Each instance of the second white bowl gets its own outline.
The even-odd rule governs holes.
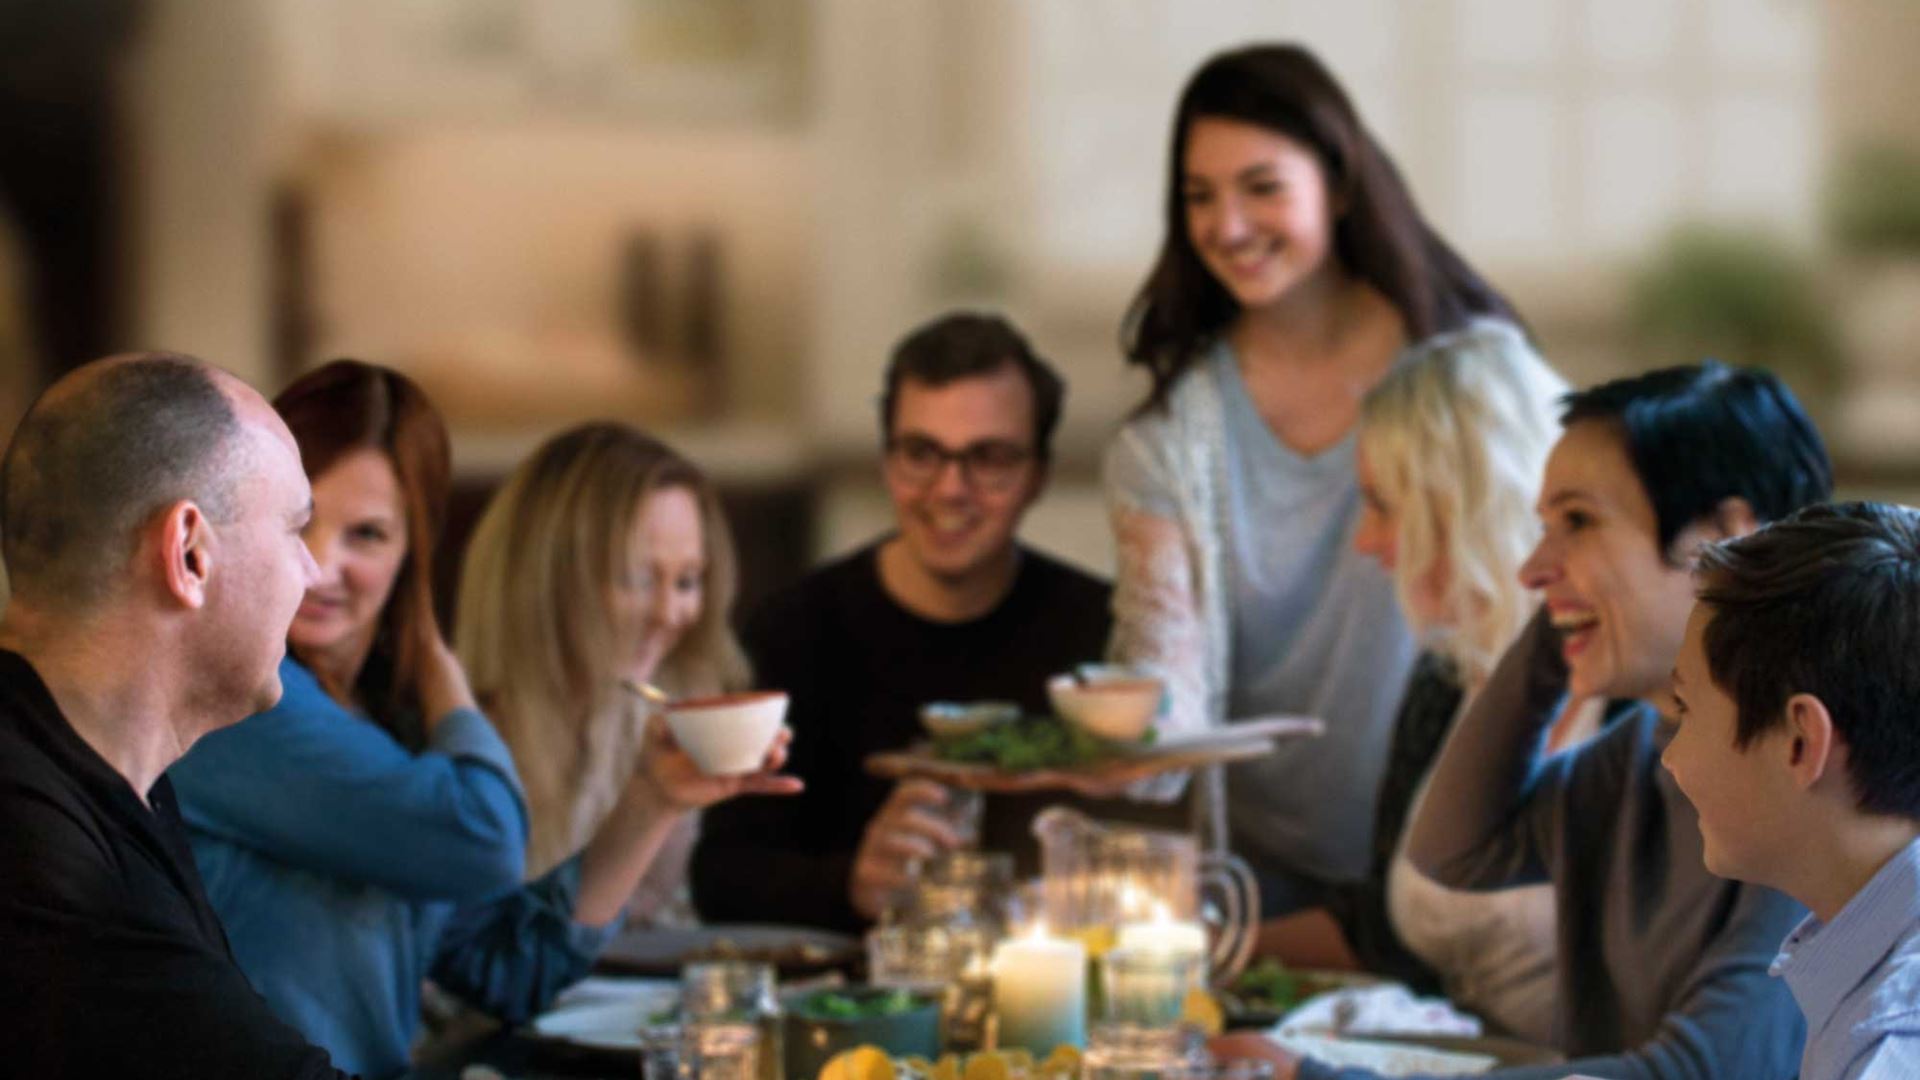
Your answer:
[[[1148,729],[1158,711],[1164,692],[1162,680],[1141,676],[1098,676],[1084,685],[1069,674],[1050,678],[1046,685],[1050,703],[1059,715],[1097,737],[1128,743],[1140,739]]]

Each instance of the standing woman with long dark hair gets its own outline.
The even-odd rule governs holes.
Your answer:
[[[1152,392],[1108,450],[1105,473],[1119,556],[1113,658],[1160,670],[1173,690],[1171,726],[1187,730],[1275,712],[1314,715],[1327,721],[1326,735],[1229,770],[1224,789],[1207,776],[1199,797],[1218,823],[1222,797],[1233,845],[1257,870],[1268,916],[1319,903],[1329,883],[1359,879],[1366,870],[1373,807],[1394,715],[1415,651],[1387,574],[1353,551],[1350,541],[1360,505],[1354,470],[1354,435],[1361,401],[1409,345],[1482,317],[1514,320],[1510,306],[1427,226],[1392,164],[1322,63],[1298,45],[1257,45],[1214,56],[1191,78],[1178,103],[1170,148],[1165,238],[1155,266],[1127,314],[1122,336],[1128,361],[1149,371]]]

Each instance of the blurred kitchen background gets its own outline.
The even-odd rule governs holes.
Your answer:
[[[85,358],[128,347],[164,347],[208,357],[272,392],[310,365],[344,354],[402,367],[428,387],[453,422],[462,515],[472,515],[496,478],[545,435],[582,418],[612,414],[657,430],[721,479],[745,554],[750,598],[885,526],[873,405],[889,346],[917,321],[955,305],[1004,309],[1067,375],[1071,388],[1053,490],[1029,521],[1028,539],[1103,572],[1113,557],[1097,484],[1098,450],[1144,389],[1118,358],[1118,318],[1157,249],[1171,107],[1184,76],[1213,50],[1257,38],[1299,39],[1331,63],[1443,232],[1517,301],[1550,358],[1576,383],[1713,354],[1776,368],[1813,402],[1851,493],[1920,502],[1920,9],[1916,0],[107,0],[0,0],[0,434],[45,380]]]

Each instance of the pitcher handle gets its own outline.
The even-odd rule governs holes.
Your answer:
[[[1257,880],[1244,860],[1229,852],[1211,851],[1203,854],[1199,863],[1201,903],[1204,909],[1211,898],[1218,900],[1221,916],[1218,933],[1211,943],[1209,963],[1212,982],[1223,985],[1237,977],[1250,962],[1256,941],[1260,906]]]

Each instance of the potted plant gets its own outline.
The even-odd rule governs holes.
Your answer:
[[[1843,356],[1839,331],[1810,262],[1792,247],[1765,232],[1735,227],[1695,224],[1676,229],[1630,278],[1627,323],[1635,345],[1675,364],[1711,357],[1735,364],[1763,367],[1778,373],[1818,413],[1833,397],[1843,380]]]

